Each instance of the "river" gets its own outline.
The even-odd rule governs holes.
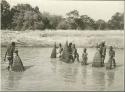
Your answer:
[[[123,91],[124,89],[124,50],[122,49],[115,49],[116,53],[116,57],[115,57],[117,65],[118,66],[114,69],[110,70],[106,70],[106,68],[105,67],[99,68],[92,67],[91,63],[93,59],[94,53],[95,55],[96,49],[94,48],[89,48],[87,49],[88,55],[88,61],[89,65],[85,66],[83,66],[79,63],[77,61],[73,64],[69,64],[59,61],[59,59],[51,59],[50,56],[52,49],[53,48],[46,48],[26,47],[19,47],[18,50],[19,50],[19,54],[26,69],[24,72],[8,72],[6,68],[8,64],[7,62],[3,63],[1,62],[1,69],[2,87],[1,85],[2,91],[50,91],[98,91]],[[7,49],[2,47],[1,50],[2,61],[6,50]],[[82,48],[79,48],[78,51],[80,55],[80,61],[82,58],[81,59],[82,52]],[[107,55],[105,61],[106,63],[108,59],[108,49],[107,51]]]

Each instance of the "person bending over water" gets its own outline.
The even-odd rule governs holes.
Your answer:
[[[81,64],[83,65],[87,65],[87,64],[88,56],[87,58],[88,53],[86,52],[87,50],[88,49],[84,48],[82,56],[82,60]]]
[[[15,50],[13,58],[13,65],[12,70],[17,72],[24,71],[25,70],[22,62],[18,54],[18,50]]]
[[[12,70],[13,60],[13,54],[15,50],[15,42],[12,42],[11,45],[9,45],[5,54],[4,62],[5,60],[6,62],[6,56],[9,62],[8,70],[12,71],[10,70]]]

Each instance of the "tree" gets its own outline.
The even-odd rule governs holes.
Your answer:
[[[57,29],[61,29],[65,30],[70,29],[70,24],[64,19],[58,24]]]
[[[124,15],[125,14],[121,13],[118,12],[114,14],[108,22],[108,27],[109,29],[118,30],[123,30],[124,28]]]
[[[50,22],[51,29],[56,29],[59,23],[61,22],[62,18],[61,16],[53,15],[52,15],[49,17],[48,18]]]
[[[79,12],[76,10],[72,10],[74,11],[71,11],[65,15],[67,15],[67,20],[66,21],[70,24],[70,28],[73,29],[78,29],[79,27],[78,23],[79,17]],[[77,21],[77,22],[76,23],[76,21]]]
[[[8,2],[4,0],[2,0],[1,3],[1,29],[8,29],[10,27],[11,19],[10,6]]]
[[[43,24],[44,22],[45,30],[46,28],[49,29],[56,29],[58,25],[62,20],[62,16],[54,15],[50,15],[49,13],[45,12],[43,12],[41,16],[42,18]]]
[[[33,8],[28,4],[18,4],[18,5],[13,7],[11,10],[13,16],[12,20],[13,18],[12,25],[13,29],[16,30],[31,30],[40,29],[38,30],[44,29],[44,22],[43,24],[41,13],[39,12],[39,8],[37,7]]]
[[[69,16],[68,17],[73,19],[74,18],[78,18],[79,16],[79,12],[76,10],[72,10],[74,11],[71,11],[65,15]]]
[[[9,4],[6,0],[2,0],[1,3],[1,29],[5,29],[22,30],[34,30],[55,29],[77,29],[84,30],[88,29],[91,30],[95,30],[99,29],[100,30],[104,30],[108,28],[108,29],[115,30],[123,30],[124,28],[124,13],[120,13],[118,12],[114,14],[108,22],[103,21],[105,20],[100,19],[96,21],[87,15],[79,15],[79,11],[75,10],[69,11],[71,12],[66,13],[66,18],[61,17],[63,16],[53,15],[48,14],[50,13],[45,12],[41,13],[39,10],[39,6],[38,8],[37,6],[33,8],[31,5],[27,4],[18,4],[10,9],[10,5]]]
[[[100,19],[96,21],[96,29],[101,30],[107,29],[106,28],[106,22],[104,20]]]
[[[82,24],[81,28],[84,29],[95,29],[95,21],[87,15],[81,15],[80,18],[82,22]]]
[[[13,17],[12,19],[12,27],[14,30],[22,30],[22,29],[24,25],[23,24],[27,24],[23,22],[27,22],[25,20],[26,20],[24,16],[26,12],[32,10],[32,7],[29,4],[19,4],[13,7],[12,6],[11,12]],[[31,16],[30,14],[29,16]],[[28,18],[28,17],[27,17]],[[28,22],[27,23],[28,23]]]
[[[90,29],[95,29],[96,27],[94,19],[91,18],[87,15],[82,15],[80,16],[78,11],[76,10],[72,10],[74,11],[69,11],[71,12],[67,13],[67,21],[70,25],[72,30],[73,29],[83,29],[81,30],[87,29],[92,30]]]
[[[50,22],[48,18],[49,18],[50,14],[46,12],[43,12],[41,15],[42,20],[44,25],[44,29],[50,29],[51,25],[50,27]]]

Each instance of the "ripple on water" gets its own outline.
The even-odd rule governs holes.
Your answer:
[[[117,68],[112,70],[106,70],[105,67],[101,68],[95,68],[91,65],[95,51],[95,49],[89,48],[88,49],[88,63],[90,63],[86,66],[82,66],[80,63],[76,62],[71,64],[69,64],[59,61],[59,59],[50,59],[50,54],[52,50],[51,48],[24,48],[20,47],[19,50],[19,54],[21,58],[26,69],[26,71],[22,72],[8,72],[6,69],[8,63],[2,63],[1,69],[2,71],[2,90],[20,90],[24,91],[28,90],[33,91],[33,90],[44,91],[57,91],[55,90],[64,91],[71,91],[75,90],[84,91],[90,91],[94,90],[99,91],[106,90],[104,91],[111,90],[117,90],[115,91],[122,90],[120,91],[124,90],[124,86],[123,88],[124,82],[124,55],[123,50],[119,49],[116,49],[116,56]],[[6,48],[2,48],[2,52],[1,54],[3,59]],[[78,51],[80,55],[80,61],[81,59],[82,49],[79,48]],[[105,62],[107,62],[108,58],[108,56],[107,56]],[[107,51],[107,55],[108,55],[108,49]]]

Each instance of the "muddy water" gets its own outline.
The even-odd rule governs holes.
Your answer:
[[[96,50],[97,49],[92,48],[88,48],[88,61],[89,65],[85,66],[81,66],[81,64],[76,61],[75,63],[71,64],[69,64],[59,61],[59,59],[50,59],[50,54],[52,50],[52,48],[37,48],[33,47],[33,48],[20,47],[19,50],[19,54],[21,58],[26,69],[26,71],[22,72],[8,72],[6,68],[8,64],[7,62],[1,64],[2,78],[2,90],[10,90],[14,91],[13,90],[31,91],[57,91],[55,90],[62,91],[72,91],[76,90],[81,91],[90,91],[92,90],[101,91],[105,90],[104,91],[110,90],[115,91],[121,90],[122,92],[124,89],[124,53],[123,49],[115,49],[116,53],[116,58],[117,68],[116,68],[112,70],[106,70],[105,67],[101,68],[95,68],[91,66],[91,63],[93,59],[94,54]],[[6,48],[2,48],[2,52],[1,54],[3,59],[5,52]],[[79,47],[78,51],[80,55],[80,61],[81,59],[82,49],[80,48]],[[107,62],[108,58],[108,56],[106,56],[106,58],[105,62]]]

